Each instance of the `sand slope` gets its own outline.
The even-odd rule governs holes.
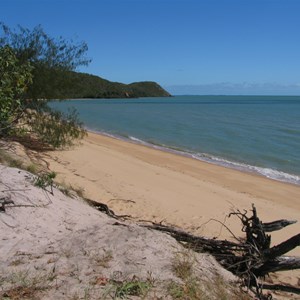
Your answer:
[[[166,295],[167,282],[180,280],[173,274],[172,267],[175,254],[185,250],[170,236],[131,224],[118,221],[110,218],[91,207],[81,200],[68,197],[55,188],[54,195],[32,185],[34,176],[24,171],[0,165],[0,198],[6,197],[14,201],[14,205],[8,205],[5,212],[0,212],[0,298],[8,295],[16,299],[112,299],[116,283],[135,278],[139,280],[150,281],[153,285],[145,299],[159,299],[158,296],[169,299]],[[204,254],[193,254],[196,274],[203,280],[211,282],[220,277],[225,282],[231,282],[236,279],[228,272],[222,269],[211,256]],[[17,298],[11,296],[25,293]]]
[[[230,212],[237,209],[249,211],[253,202],[262,221],[268,222],[280,219],[299,220],[296,224],[279,231],[272,233],[272,244],[275,245],[300,232],[300,186],[279,182],[252,174],[248,174],[169,153],[143,146],[92,133],[89,133],[80,146],[64,151],[49,152],[45,156],[51,170],[58,172],[58,179],[75,187],[83,189],[85,196],[106,203],[118,214],[128,214],[139,220],[149,220],[173,224],[192,232],[204,236],[231,239],[232,235],[217,221],[224,222],[238,237],[243,237],[240,221],[233,217],[227,218]],[[298,286],[300,281],[300,271],[295,271],[277,273],[272,277],[276,282],[280,281]],[[300,256],[300,246],[288,254]]]

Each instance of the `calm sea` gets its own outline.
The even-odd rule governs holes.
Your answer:
[[[153,98],[106,100],[74,100],[50,103],[52,107],[65,111],[71,107],[75,107],[87,129],[155,147],[193,157],[197,159],[245,171],[258,173],[267,177],[300,185],[300,97],[284,96],[177,96],[170,98]]]

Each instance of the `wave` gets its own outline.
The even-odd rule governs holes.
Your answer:
[[[276,170],[269,168],[265,168],[231,161],[204,153],[193,153],[185,150],[181,150],[164,145],[154,144],[150,142],[146,142],[135,137],[129,136],[130,140],[136,143],[141,144],[164,151],[170,152],[181,155],[193,158],[202,161],[234,169],[245,172],[258,174],[271,179],[284,182],[300,185],[300,176],[295,175]]]
[[[250,165],[226,160],[226,159],[200,154],[195,154],[194,153],[193,158],[212,163],[226,167],[227,167],[241,171],[258,174],[271,179],[284,182],[300,185],[300,176],[283,172],[278,170],[275,170],[270,168],[266,168],[255,166]]]
[[[300,185],[300,176],[292,174],[287,173],[269,168],[260,167],[237,162],[231,161],[204,153],[197,153],[177,148],[171,147],[167,145],[161,144],[151,141],[145,141],[140,139],[133,136],[113,134],[102,131],[87,129],[90,131],[95,133],[122,140],[129,141],[133,143],[142,145],[156,149],[166,152],[172,153],[202,161],[229,168],[237,170],[244,172],[257,174],[271,179],[283,182],[291,183],[296,185]]]

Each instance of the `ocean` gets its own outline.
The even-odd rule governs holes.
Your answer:
[[[248,172],[253,172],[277,180],[300,185],[300,96],[177,96],[168,98],[111,99],[95,99],[73,100],[58,102],[51,102],[50,107],[63,111],[73,107],[78,111],[80,119],[89,130],[157,148],[187,156],[200,160]]]

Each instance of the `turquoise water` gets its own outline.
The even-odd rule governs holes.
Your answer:
[[[75,107],[79,113],[80,118],[88,129],[131,140],[135,142],[176,152],[202,160],[245,171],[258,173],[267,177],[300,185],[300,97],[284,96],[177,96],[170,98],[153,98],[106,100],[75,100],[51,103],[52,107],[64,111],[71,107]]]

